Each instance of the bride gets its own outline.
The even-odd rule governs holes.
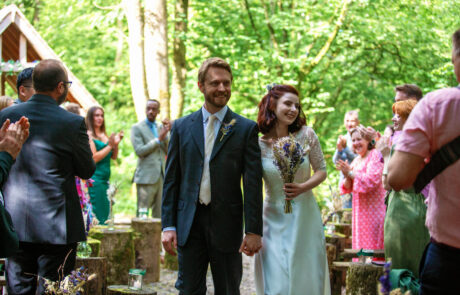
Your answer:
[[[311,190],[326,179],[326,166],[318,139],[312,128],[306,126],[305,116],[301,108],[298,91],[290,85],[278,85],[274,84],[267,87],[268,91],[259,104],[258,123],[260,131],[263,135],[259,140],[262,155],[263,175],[265,186],[263,248],[255,257],[255,281],[257,294],[280,295],[315,294],[330,294],[329,274],[326,253],[324,232],[319,208]],[[294,183],[284,184],[277,169],[274,164],[273,145],[278,138],[288,136],[291,132],[305,150],[304,160],[296,174]],[[286,199],[292,201],[292,213],[284,213],[284,204]],[[311,166],[314,172],[311,176]]]

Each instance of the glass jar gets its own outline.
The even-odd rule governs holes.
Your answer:
[[[92,249],[90,245],[85,241],[81,241],[83,242],[79,242],[77,248],[77,256],[81,258],[86,258],[90,257],[92,253]]]
[[[128,285],[129,289],[136,290],[140,290],[142,289],[143,281],[143,277],[145,274],[145,270],[137,269],[130,269],[129,272],[129,280]]]
[[[142,207],[144,208],[139,208],[139,218],[145,219],[148,218],[149,209],[147,208],[146,208]]]

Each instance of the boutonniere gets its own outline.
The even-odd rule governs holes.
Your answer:
[[[231,131],[236,122],[236,119],[232,119],[229,123],[225,124],[224,122],[224,126],[222,126],[220,131],[222,132],[222,137],[221,135],[220,141]]]

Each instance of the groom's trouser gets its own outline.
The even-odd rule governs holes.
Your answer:
[[[180,292],[181,295],[191,295],[206,294],[206,275],[209,263],[211,265],[211,269],[214,285],[215,295],[236,295],[240,294],[239,288],[242,276],[242,258],[240,252],[226,253],[216,250],[212,243],[211,226],[212,222],[211,217],[211,205],[206,206],[198,204],[192,227],[186,244],[182,247],[178,247],[179,272],[176,287]]]

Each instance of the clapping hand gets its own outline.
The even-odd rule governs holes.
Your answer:
[[[21,119],[15,123],[11,124],[9,118],[5,121],[0,130],[0,151],[6,151],[15,159],[20,151],[24,142],[28,139],[29,133],[30,123],[26,117],[21,117]]]
[[[158,138],[159,141],[162,141],[166,138],[167,134],[171,129],[171,121],[167,118],[162,121],[163,127],[160,131]]]
[[[124,135],[124,133],[125,132],[121,131],[118,133],[112,133],[109,138],[108,143],[112,148],[116,148],[122,139]]]
[[[336,168],[341,171],[342,171],[343,175],[347,176],[348,175],[350,171],[352,171],[351,167],[348,163],[347,161],[339,160],[338,160],[336,164]]]

